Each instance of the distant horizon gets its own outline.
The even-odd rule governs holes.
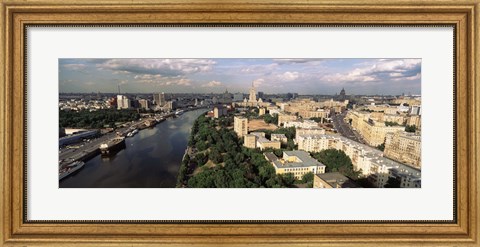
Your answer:
[[[209,92],[205,93],[193,92],[177,92],[173,93],[165,92],[120,92],[122,93],[114,92],[61,92],[58,94],[99,94],[97,93],[104,94],[113,94],[117,95],[136,94],[156,94],[160,93],[171,94],[205,94],[203,95],[210,94],[222,94],[225,92]],[[405,93],[404,95],[400,94],[346,94],[346,96],[396,96],[417,97],[421,97],[421,95],[419,94],[409,94]],[[260,91],[266,95],[282,95],[290,93],[293,94],[298,94],[298,96],[334,96],[339,95],[339,93],[333,94],[301,94],[293,92],[281,93],[268,93]],[[245,92],[232,92],[228,91],[228,93],[234,94],[239,93],[241,93],[245,95],[249,94]]]
[[[240,58],[214,59],[92,59],[79,58],[81,59],[59,59],[59,92],[64,93],[118,93],[118,86],[122,94],[145,94],[162,92],[175,94],[179,93],[218,94],[227,90],[231,93],[248,93],[249,88],[254,84],[257,90],[266,94],[278,94],[297,93],[301,95],[332,95],[339,94],[344,87],[347,95],[421,95],[421,59],[303,59],[244,59]]]

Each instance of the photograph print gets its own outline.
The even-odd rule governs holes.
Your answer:
[[[59,188],[319,188],[421,188],[421,59],[411,58],[362,59],[330,58],[223,58],[180,59],[122,58],[63,58],[58,60],[59,78]]]

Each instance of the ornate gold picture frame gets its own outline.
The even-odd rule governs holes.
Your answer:
[[[479,0],[405,1],[354,0],[334,2],[326,0],[306,1],[197,1],[189,2],[172,0],[166,1],[151,1],[143,0],[134,2],[117,0],[105,1],[83,0],[61,2],[52,0],[8,1],[2,1],[2,30],[1,35],[2,73],[0,115],[1,123],[0,140],[0,155],[1,159],[0,180],[1,190],[0,217],[2,224],[1,244],[6,245],[33,245],[62,246],[78,244],[93,246],[122,245],[130,246],[171,245],[254,245],[369,246],[377,243],[386,246],[422,245],[437,246],[479,246],[478,200],[479,184],[477,179],[480,174],[478,168],[480,121],[479,98],[479,26],[480,4]],[[130,26],[180,24],[192,26],[249,24],[254,25],[319,25],[403,25],[407,26],[424,25],[452,25],[455,29],[455,113],[455,187],[455,221],[423,222],[381,221],[377,222],[359,221],[344,222],[332,221],[317,222],[313,221],[280,221],[272,222],[250,221],[80,221],[30,221],[26,219],[26,140],[25,127],[26,109],[25,66],[26,27],[38,25],[132,25]]]

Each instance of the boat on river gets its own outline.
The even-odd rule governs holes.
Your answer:
[[[84,162],[80,161],[76,161],[72,163],[64,166],[64,167],[59,170],[59,180],[61,180],[75,172],[82,168],[85,164]]]
[[[125,144],[125,138],[123,137],[117,137],[112,139],[111,138],[108,142],[100,144],[100,150],[102,155],[107,156],[111,155],[122,149],[126,147]]]

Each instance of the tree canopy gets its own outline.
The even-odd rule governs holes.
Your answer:
[[[276,113],[272,115],[268,114],[263,115],[264,120],[266,123],[270,123],[277,124],[278,122],[278,113],[277,115]]]
[[[359,173],[353,170],[353,165],[351,159],[343,151],[336,149],[327,149],[317,153],[312,153],[312,157],[316,159],[322,163],[326,166],[326,172],[339,172],[344,175],[353,179],[355,179],[358,177]]]
[[[385,121],[385,126],[397,126],[400,125],[396,122],[389,121]]]
[[[115,123],[120,122],[126,122],[138,120],[140,116],[137,111],[133,110],[127,110],[105,109],[101,109],[99,110],[91,112],[87,110],[78,111],[59,111],[59,123],[60,127],[87,128],[96,128],[111,127],[115,127]]]
[[[385,143],[383,143],[375,147],[378,149],[382,151],[384,151],[385,147]]]
[[[415,125],[406,125],[405,130],[407,132],[416,132],[416,128],[417,129]]]
[[[190,156],[186,166],[190,169],[181,168],[179,172],[183,179],[179,179],[178,187],[221,188],[287,187],[291,187],[294,183],[295,179],[293,175],[277,175],[274,168],[265,158],[261,151],[254,149],[250,149],[242,146],[242,141],[237,136],[235,132],[223,123],[228,120],[232,116],[224,116],[217,119],[212,119],[201,115],[194,123],[192,127],[191,135],[189,139],[189,147],[196,147],[196,152]],[[293,138],[295,134],[294,129],[283,129],[278,131]],[[204,166],[208,161],[213,162],[214,166]],[[198,172],[193,175],[193,171],[195,167],[200,167]]]

